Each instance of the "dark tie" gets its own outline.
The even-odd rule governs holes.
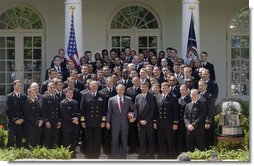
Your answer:
[[[112,90],[111,87],[109,91],[111,94]]]
[[[121,114],[123,105],[122,98],[123,97],[120,97],[119,100],[120,112]]]
[[[94,100],[96,96],[94,92],[93,95]]]
[[[192,103],[192,108],[193,110],[196,105],[196,103]]]
[[[20,98],[20,94],[18,92],[17,97],[18,98]]]

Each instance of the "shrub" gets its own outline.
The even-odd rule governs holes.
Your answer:
[[[0,160],[9,161],[11,161],[21,159],[49,159],[47,160],[56,159],[61,159],[66,160],[71,159],[72,152],[68,150],[70,149],[69,148],[65,148],[61,146],[61,147],[53,149],[48,149],[44,147],[36,147],[31,149],[19,148],[21,149],[16,148],[4,149],[0,149]]]
[[[246,146],[242,149],[243,148],[238,149],[222,148],[217,147],[213,147],[212,149],[206,151],[202,151],[195,149],[195,151],[193,152],[188,152],[188,154],[191,160],[206,160],[210,158],[214,153],[217,154],[219,159],[226,160],[232,160],[245,161],[249,161],[249,151],[247,147]]]
[[[0,125],[2,125],[4,129],[5,127],[6,129],[7,123],[7,118],[5,113],[1,112],[0,113]]]
[[[7,143],[7,138],[8,134],[7,130],[1,129],[0,130],[0,148],[5,148]]]

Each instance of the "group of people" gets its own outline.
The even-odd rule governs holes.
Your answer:
[[[109,53],[105,48],[101,53],[95,53],[93,62],[91,51],[86,51],[84,56],[80,58],[80,66],[75,66],[74,61],[64,59],[64,49],[59,49],[58,54],[52,60],[51,68],[46,71],[46,77],[44,82],[40,83],[33,82],[26,91],[26,95],[22,93],[22,82],[18,80],[13,81],[13,91],[7,95],[6,104],[6,112],[8,120],[8,147],[14,146],[19,147],[23,146],[21,138],[25,137],[27,147],[44,146],[48,148],[53,148],[61,145],[69,147],[75,157],[76,146],[80,143],[81,148],[88,158],[98,159],[102,148],[105,154],[114,159],[125,159],[129,153],[138,153],[139,159],[152,159],[156,158],[165,159],[174,158],[182,152],[192,151],[196,148],[202,150],[209,149],[213,144],[213,137],[215,106],[215,102],[218,95],[218,86],[215,80],[215,74],[213,65],[207,61],[208,53],[201,52],[200,58],[188,65],[177,55],[177,49],[167,48],[166,52],[160,51],[158,55],[155,51],[144,50],[138,54],[127,46],[124,51],[118,52],[112,49]]]

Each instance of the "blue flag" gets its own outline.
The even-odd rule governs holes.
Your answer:
[[[69,56],[65,57],[67,58],[68,61],[69,59],[73,61],[76,67],[80,64],[76,43],[76,40],[74,26],[74,19],[73,12],[72,10],[71,18],[71,22],[70,31],[68,43],[67,54]]]
[[[195,31],[194,26],[194,17],[192,12],[191,17],[189,31],[188,39],[187,48],[186,63],[189,64],[190,64],[191,61],[196,61],[194,60],[198,59],[197,46]]]

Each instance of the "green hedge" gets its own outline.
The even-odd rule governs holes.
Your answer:
[[[0,149],[0,160],[9,161],[11,161],[21,159],[49,159],[47,160],[55,159],[59,159],[66,160],[71,159],[72,152],[67,148],[61,147],[54,149],[48,149],[44,147],[35,147],[37,148],[27,149],[23,148],[17,149],[19,148],[4,149]]]
[[[219,159],[224,160],[230,160],[247,161],[245,162],[249,161],[250,157],[249,151],[247,147],[242,148],[238,149],[231,149],[227,148],[213,147],[212,149],[205,151],[201,151],[197,149],[196,148],[194,152],[188,152],[188,154],[191,160],[207,160],[211,157],[213,153],[215,153],[217,154]]]
[[[8,134],[7,130],[1,129],[0,130],[0,149],[5,148],[7,143],[7,138]]]

